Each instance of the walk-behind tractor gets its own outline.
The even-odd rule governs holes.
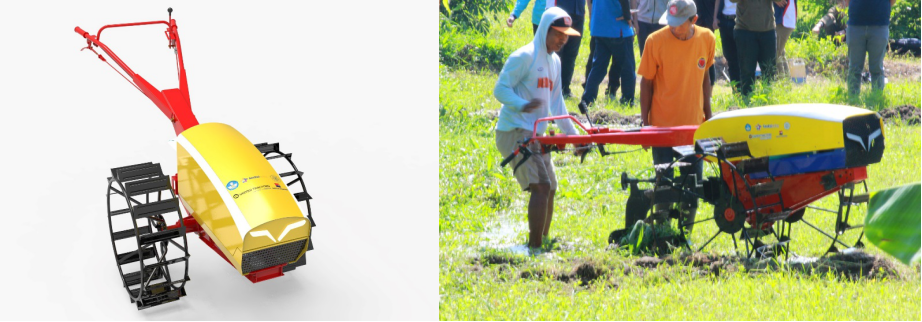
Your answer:
[[[686,233],[697,223],[714,220],[719,230],[696,248],[700,251],[722,233],[731,236],[735,248],[740,251],[737,238],[744,241],[746,257],[789,256],[790,224],[802,222],[832,240],[827,252],[838,252],[837,245],[845,247],[862,247],[863,225],[849,223],[853,205],[868,202],[866,166],[880,161],[885,147],[882,120],[877,113],[856,107],[822,104],[794,104],[744,109],[720,113],[699,126],[649,127],[634,129],[618,129],[599,127],[585,126],[572,116],[559,116],[539,119],[536,124],[569,117],[585,131],[586,135],[564,135],[534,136],[527,139],[502,161],[502,166],[516,160],[514,170],[533,153],[567,150],[567,145],[584,149],[583,156],[596,147],[603,156],[613,153],[605,151],[605,144],[638,145],[649,147],[671,147],[678,161],[654,166],[655,177],[638,179],[621,172],[621,188],[630,192],[625,208],[625,229],[612,231],[609,243],[618,243],[630,234],[636,234],[635,226],[664,227],[676,233],[658,240],[660,234],[647,232],[648,239],[652,235],[654,251],[661,252],[673,245],[693,249]],[[808,221],[804,214],[807,208],[836,214],[834,231],[829,234]],[[694,216],[680,210],[690,208],[688,203],[698,199],[714,205],[713,215],[694,222]],[[839,209],[823,209],[809,204],[831,194],[838,195]],[[712,165],[716,177],[696,178],[694,167],[703,162]],[[847,243],[844,233],[854,229],[862,229],[854,243]],[[684,169],[688,175],[672,179],[675,169]],[[771,244],[764,243],[762,238],[774,238]],[[856,194],[856,185],[865,193]],[[580,111],[588,117],[585,106]]]
[[[171,17],[172,9],[168,9],[169,20],[105,25],[94,36],[76,26],[75,31],[87,40],[87,48],[123,76],[157,106],[171,122],[176,134],[177,173],[166,176],[159,164],[149,162],[111,169],[107,190],[109,227],[116,263],[126,292],[139,310],[174,301],[185,295],[185,283],[189,281],[187,233],[196,233],[200,239],[242,275],[254,283],[274,278],[305,264],[304,252],[312,249],[311,230],[315,225],[310,208],[310,196],[306,191],[302,174],[292,161],[291,153],[283,153],[278,143],[253,144],[233,127],[218,123],[199,124],[192,112],[177,24]],[[176,89],[159,90],[133,71],[100,40],[103,31],[109,28],[166,24],[166,39],[176,58],[179,85]],[[189,216],[183,217],[179,204]],[[100,54],[95,50],[101,50],[109,59]]]

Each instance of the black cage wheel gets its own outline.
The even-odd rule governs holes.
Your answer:
[[[185,282],[189,280],[188,273],[188,250],[185,227],[182,222],[178,199],[171,188],[170,177],[164,176],[158,164],[146,163],[112,169],[112,177],[108,178],[107,198],[110,235],[117,266],[125,289],[131,301],[136,304],[139,310],[174,301],[185,295]],[[168,225],[179,222],[179,227],[168,229]]]

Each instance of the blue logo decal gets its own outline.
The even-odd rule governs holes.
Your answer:
[[[233,190],[237,188],[239,186],[237,181],[231,181],[227,183],[226,188],[229,190]]]
[[[750,124],[746,124],[745,126],[745,130],[748,132],[749,131],[751,131],[751,126]]]
[[[784,128],[785,130],[789,130],[790,128],[790,123],[786,122],[784,124]]]

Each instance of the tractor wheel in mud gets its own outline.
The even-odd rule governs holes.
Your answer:
[[[850,224],[850,219],[855,215],[857,210],[852,207],[868,203],[869,199],[869,192],[866,180],[855,183],[847,184],[841,187],[837,194],[839,201],[839,205],[837,210],[833,210],[812,206],[808,206],[808,208],[825,212],[836,214],[836,221],[833,234],[828,233],[809,223],[805,219],[803,221],[813,228],[832,240],[831,246],[827,249],[827,253],[834,253],[839,251],[837,245],[847,248],[862,248],[866,245],[862,242],[864,225],[860,224],[854,225]],[[858,236],[854,243],[850,244],[845,242],[845,235],[852,230],[859,230]],[[862,185],[864,192],[856,194],[856,185]]]
[[[159,164],[146,163],[111,169],[112,177],[108,178],[107,200],[110,235],[117,266],[125,289],[132,303],[136,303],[139,310],[175,301],[186,295],[184,285],[189,280],[188,271],[188,261],[189,257],[185,227],[182,220],[178,199],[171,187],[170,177],[163,174]],[[178,227],[167,227],[171,223],[179,223]]]

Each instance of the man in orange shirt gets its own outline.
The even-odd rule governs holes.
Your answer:
[[[638,72],[642,76],[640,99],[643,125],[668,127],[686,125],[699,125],[711,117],[711,87],[708,69],[713,64],[716,42],[715,36],[710,30],[695,25],[697,19],[695,3],[691,0],[672,0],[667,5],[667,9],[660,20],[660,24],[668,24],[668,28],[663,28],[651,34],[647,39]],[[671,148],[652,147],[653,165],[671,163],[675,158],[675,154]],[[684,222],[693,221],[698,203],[696,198],[689,197],[681,203]],[[697,180],[701,182],[703,171],[703,164],[699,162],[695,167],[680,167],[681,178],[686,178],[694,171]],[[667,177],[672,178],[674,174],[669,170]]]

